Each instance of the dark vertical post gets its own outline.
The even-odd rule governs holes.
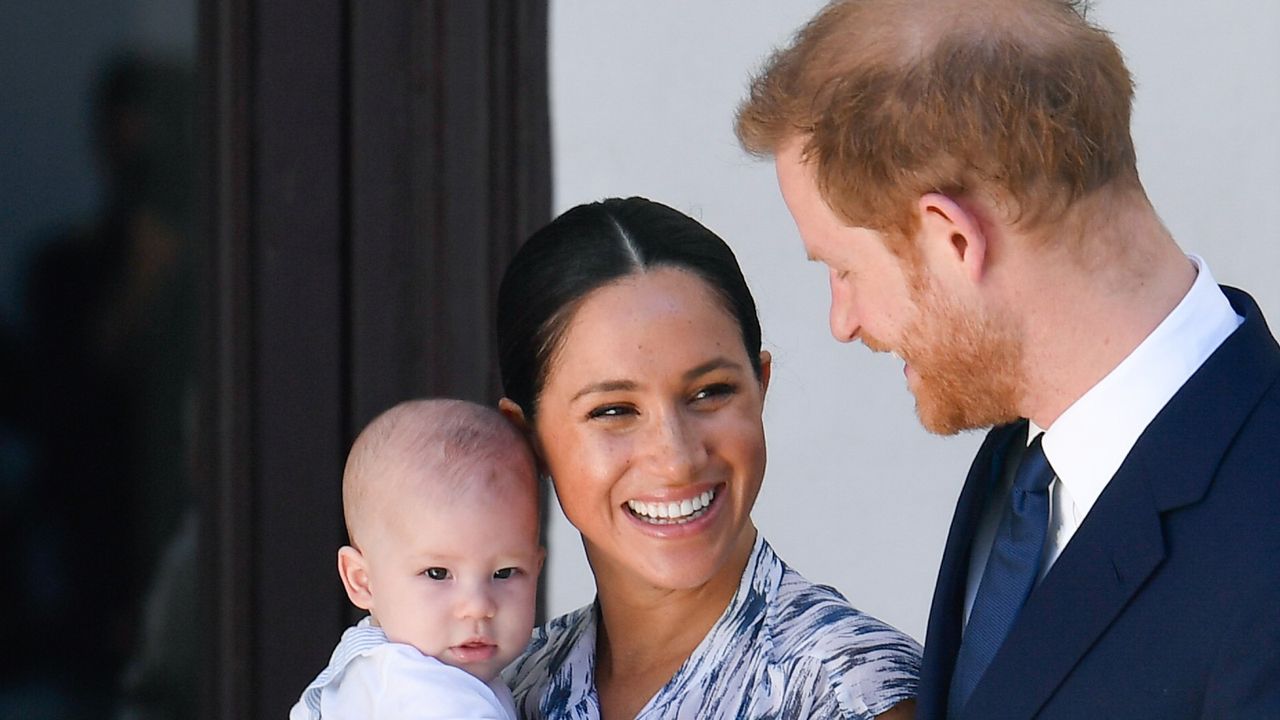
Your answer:
[[[377,412],[406,397],[444,394],[493,404],[497,398],[493,303],[500,274],[520,241],[550,216],[550,145],[546,90],[546,3],[456,0],[204,0],[202,42],[209,123],[207,214],[210,277],[203,412],[208,441],[201,454],[211,646],[205,718],[280,718],[325,661],[351,614],[335,573],[335,550],[344,540],[339,487],[344,456],[355,432]]]
[[[256,717],[284,715],[331,650],[345,614],[345,602],[334,571],[334,552],[342,540],[339,482],[347,442],[345,357],[347,220],[346,133],[346,8],[343,0],[278,0],[256,4],[255,33],[253,270],[254,323],[253,412],[254,474],[254,622],[262,630],[254,634],[252,656],[262,682],[255,690]]]
[[[493,325],[497,285],[506,264],[524,238],[549,218],[551,199],[545,2],[466,2],[435,0],[411,3],[370,1],[352,4],[352,338],[353,426],[359,426],[395,401],[413,395],[453,395],[487,403],[497,402],[498,390]]]
[[[207,299],[211,338],[205,381],[205,424],[213,438],[205,454],[205,531],[213,639],[209,718],[282,717],[327,657],[346,614],[345,599],[335,576],[333,554],[342,537],[339,481],[347,440],[347,276],[348,234],[346,5],[343,0],[208,0],[203,8],[206,86],[212,110],[209,166],[215,179],[206,193],[211,244],[207,265],[212,280]]]
[[[249,660],[253,625],[252,562],[251,367],[252,363],[250,270],[251,244],[250,100],[252,81],[250,24],[251,0],[204,0],[200,7],[200,113],[203,142],[200,209],[206,244],[201,338],[199,423],[193,472],[201,514],[202,571],[200,575],[209,642],[205,660],[200,717],[204,720],[252,717],[253,667]]]

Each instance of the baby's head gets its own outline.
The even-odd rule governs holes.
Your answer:
[[[410,644],[422,652],[488,682],[525,649],[533,627],[537,579],[544,553],[540,546],[535,462],[525,439],[497,411],[459,400],[417,400],[402,403],[378,416],[357,438],[348,458],[343,479],[344,512],[351,544],[339,550],[338,569],[349,597],[356,606],[368,610],[391,641]]]

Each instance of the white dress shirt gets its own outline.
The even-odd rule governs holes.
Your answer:
[[[1198,274],[1188,293],[1154,331],[1115,368],[1074,403],[1045,431],[1031,423],[1027,443],[1043,432],[1042,447],[1057,477],[1050,487],[1050,519],[1040,574],[1043,580],[1150,422],[1212,353],[1242,322],[1214,280],[1206,262],[1196,255],[1188,255]],[[967,581],[964,616],[967,622],[1010,488],[1007,476],[998,503],[989,503],[975,537]]]

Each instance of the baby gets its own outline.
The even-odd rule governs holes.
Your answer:
[[[515,718],[514,704],[498,673],[527,647],[533,626],[537,577],[545,554],[540,546],[536,472],[530,449],[519,433],[497,411],[457,400],[417,400],[399,404],[376,418],[357,438],[346,463],[343,479],[344,514],[351,544],[338,550],[338,571],[351,602],[371,614],[344,633],[325,670],[309,685],[289,715],[290,720],[361,718]]]

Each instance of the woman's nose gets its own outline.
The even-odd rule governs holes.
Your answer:
[[[829,319],[830,329],[833,336],[838,342],[850,342],[856,338],[860,329],[860,325],[853,300],[851,289],[847,285],[846,281],[839,278],[835,270],[829,270],[829,277],[831,300]]]
[[[653,470],[663,477],[676,482],[692,480],[705,462],[707,455],[705,444],[693,422],[678,409],[672,409],[654,418],[654,432],[650,433],[648,453]]]

